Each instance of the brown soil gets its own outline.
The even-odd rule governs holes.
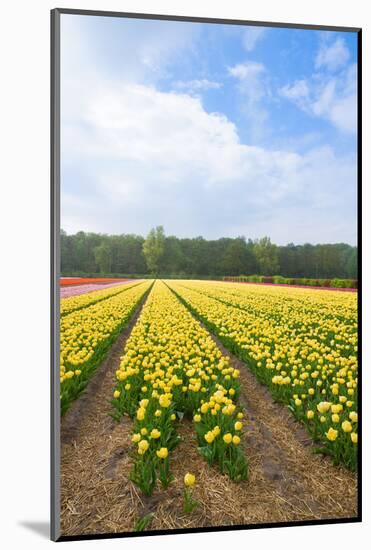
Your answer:
[[[129,479],[131,460],[129,453],[131,447],[130,434],[132,423],[127,416],[118,424],[109,416],[114,377],[126,339],[138,315],[138,313],[115,343],[111,352],[82,397],[75,403],[62,422],[61,480],[61,526],[63,535],[91,534],[133,531],[138,520],[151,511],[154,515],[147,529],[164,529],[238,525],[336,518],[351,518],[357,516],[357,483],[355,475],[342,468],[333,466],[329,458],[314,454],[310,438],[285,407],[274,403],[267,389],[258,383],[247,367],[217,343],[222,351],[231,356],[233,363],[241,372],[241,402],[247,413],[245,433],[242,440],[249,462],[249,481],[236,484],[214,468],[210,468],[199,454],[192,424],[187,421],[180,423],[179,430],[182,441],[172,454],[171,467],[174,478],[167,490],[158,488],[151,497],[144,497]],[[196,474],[197,482],[194,488],[194,496],[201,504],[192,514],[184,514],[182,507],[183,476],[188,470]]]

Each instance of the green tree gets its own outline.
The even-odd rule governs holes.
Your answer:
[[[101,273],[111,273],[111,254],[110,247],[106,244],[102,243],[102,244],[95,248],[94,253],[96,263],[98,266]]]
[[[159,268],[161,272],[168,274],[172,274],[177,275],[184,269],[185,259],[180,245],[180,241],[177,237],[173,236],[165,237],[164,248],[164,252],[162,256],[161,256]]]
[[[165,235],[163,226],[157,226],[156,228],[152,228],[143,244],[143,252],[147,265],[150,272],[156,275],[158,273],[160,264],[160,260],[164,253],[165,245]]]
[[[357,278],[358,274],[358,256],[357,247],[352,248],[348,247],[343,253],[343,258],[344,270],[347,276],[351,278]]]
[[[279,269],[278,253],[277,246],[272,243],[269,237],[264,237],[254,241],[254,252],[259,265],[260,271],[263,275],[273,275],[278,273]]]
[[[247,274],[249,271],[249,252],[247,247],[245,237],[239,237],[230,241],[227,247],[223,258],[223,262],[224,272],[228,275],[234,275],[232,276]]]
[[[162,274],[169,276],[188,278],[212,278],[225,275],[278,274],[289,277],[326,278],[357,278],[357,247],[345,243],[327,244],[308,244],[296,245],[292,243],[286,245],[275,246],[267,237],[256,241],[242,237],[233,238],[225,237],[214,240],[207,240],[203,237],[181,238],[174,236],[165,237],[162,227],[152,230],[144,247],[145,240],[143,236],[133,234],[107,235],[80,231],[70,236],[62,228],[60,237],[61,259],[61,271],[64,276],[90,276],[98,273],[132,275]],[[144,248],[149,251],[145,258]]]

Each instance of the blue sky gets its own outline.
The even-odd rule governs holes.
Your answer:
[[[242,235],[253,238],[269,235],[275,243],[356,242],[356,80],[357,34],[307,30],[94,17],[63,14],[62,18],[61,125],[61,225],[69,234],[80,230],[107,233],[135,233],[145,235],[155,225],[163,225],[167,234],[213,238]]]

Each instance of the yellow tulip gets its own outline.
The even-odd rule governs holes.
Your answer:
[[[331,441],[335,441],[338,435],[338,431],[332,428],[328,428],[330,429],[326,432],[326,437]]]
[[[211,430],[204,435],[204,439],[210,444],[214,441],[215,437],[215,436]]]
[[[143,439],[138,444],[138,452],[139,454],[143,454],[147,451],[149,447],[149,443],[147,440]]]
[[[352,430],[352,423],[346,420],[344,422],[343,420],[341,427],[342,425],[342,430],[345,432],[351,432]]]
[[[160,438],[161,434],[161,432],[157,429],[155,428],[151,430],[150,435],[152,439],[156,439]]]
[[[188,472],[188,473],[185,474],[184,479],[184,485],[187,487],[191,487],[195,484],[196,478],[194,474]]]
[[[326,413],[330,409],[331,403],[327,402],[322,402],[318,404],[317,407],[318,412],[322,413]]]
[[[168,454],[168,449],[165,447],[163,447],[156,451],[156,455],[160,458],[163,459],[167,458]]]
[[[141,407],[137,410],[137,415],[136,415],[138,420],[140,421],[144,420],[145,416],[145,409]]]

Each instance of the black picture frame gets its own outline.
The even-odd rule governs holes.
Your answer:
[[[313,24],[303,24],[204,17],[180,16],[156,14],[56,8],[51,11],[51,79],[50,84],[51,96],[50,135],[51,181],[50,195],[51,203],[50,209],[51,215],[50,252],[51,258],[50,271],[51,285],[50,308],[51,367],[50,374],[51,383],[50,404],[51,423],[50,442],[51,477],[50,484],[50,531],[51,539],[58,542],[80,540],[119,538],[173,534],[180,534],[274,528],[296,526],[353,523],[362,521],[362,131],[362,28]],[[62,14],[75,15],[173,21],[194,22],[217,24],[240,25],[330,31],[350,32],[357,33],[357,195],[358,277],[358,346],[359,372],[358,385],[360,418],[359,423],[358,482],[358,514],[353,518],[312,520],[245,525],[221,526],[164,530],[148,530],[140,532],[107,533],[71,536],[61,535],[59,518],[60,510],[60,473],[59,469],[60,451],[60,416],[59,397],[60,391],[59,368],[59,319],[60,301],[59,288],[60,266],[60,37],[60,22]]]

